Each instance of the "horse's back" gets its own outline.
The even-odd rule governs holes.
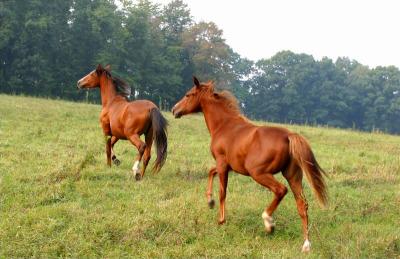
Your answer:
[[[258,149],[270,150],[279,148],[284,149],[288,144],[288,137],[291,132],[284,128],[279,127],[263,126],[257,126],[250,123],[239,125],[230,127],[230,134],[226,135],[227,140],[229,146],[241,146],[241,148]],[[232,141],[233,138],[236,141]]]
[[[272,126],[262,126],[258,127],[257,132],[259,136],[262,141],[273,142],[284,142],[288,141],[288,136],[292,133],[288,129],[280,127]]]
[[[153,102],[146,100],[136,100],[131,102],[115,102],[114,107],[109,107],[113,112],[110,113],[110,119],[111,129],[114,135],[120,138],[124,139],[129,136],[133,134],[143,134],[147,131],[151,124],[150,111],[154,108],[158,108]]]
[[[136,101],[129,102],[128,105],[129,109],[133,111],[131,112],[136,112],[141,113],[147,111],[149,112],[152,109],[157,107],[154,103],[148,100],[134,100]]]
[[[129,102],[127,110],[125,114],[126,130],[131,131],[135,131],[135,133],[141,134],[145,133],[151,124],[150,113],[152,109],[158,107],[154,103],[148,100],[134,100],[136,101]]]
[[[212,138],[211,150],[214,156],[222,156],[226,158],[227,162],[232,169],[237,172],[246,175],[248,175],[252,167],[258,167],[270,162],[281,156],[285,161],[284,153],[288,153],[288,140],[287,136],[291,133],[285,129],[277,127],[261,126],[257,126],[247,121],[243,122],[239,121],[232,121],[225,126]],[[282,162],[278,161],[279,166]]]

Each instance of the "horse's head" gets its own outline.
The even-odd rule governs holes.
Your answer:
[[[200,83],[198,79],[195,77],[193,77],[194,86],[192,87],[178,103],[176,103],[172,109],[172,112],[175,117],[175,118],[179,118],[184,115],[186,115],[192,113],[201,112],[201,109],[200,100],[203,95],[207,93],[211,93],[213,91],[213,87],[212,83]]]
[[[104,68],[99,64],[96,69],[91,72],[82,78],[77,82],[77,88],[81,89],[82,88],[92,88],[99,87],[100,83],[100,79],[101,75],[105,72],[110,72],[110,65],[108,65],[105,67]]]

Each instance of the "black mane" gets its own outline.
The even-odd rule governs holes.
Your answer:
[[[129,98],[131,94],[131,87],[128,85],[129,84],[120,78],[112,75],[110,72],[106,71],[107,75],[112,81],[118,94],[128,99],[130,99]]]

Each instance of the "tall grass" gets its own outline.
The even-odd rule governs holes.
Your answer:
[[[78,257],[83,258],[106,257],[220,257],[229,258],[244,257],[291,258],[295,257],[372,258],[400,258],[400,137],[381,134],[290,125],[286,127],[303,135],[310,141],[317,159],[330,176],[327,181],[330,197],[330,206],[321,211],[307,184],[306,193],[309,203],[310,231],[312,250],[308,255],[301,254],[302,236],[300,221],[292,194],[287,195],[274,215],[277,229],[273,235],[265,235],[261,214],[272,198],[271,193],[247,177],[230,173],[227,198],[227,223],[220,227],[217,223],[218,211],[208,209],[205,196],[207,169],[214,164],[209,151],[210,139],[202,116],[196,115],[174,120],[169,113],[165,114],[170,121],[169,136],[169,155],[165,165],[159,174],[147,173],[141,182],[133,181],[129,175],[136,152],[135,148],[127,142],[119,141],[114,148],[122,164],[118,167],[107,168],[106,164],[104,139],[98,121],[100,106],[32,98],[0,95],[0,258],[21,257]],[[218,184],[215,183],[214,195],[218,198]],[[287,185],[283,177],[278,176],[279,180]]]

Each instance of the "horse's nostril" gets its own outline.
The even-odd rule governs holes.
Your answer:
[[[176,118],[180,118],[182,115],[182,113],[180,112],[173,112],[174,117]]]

